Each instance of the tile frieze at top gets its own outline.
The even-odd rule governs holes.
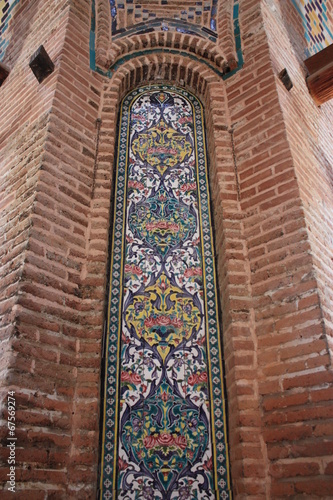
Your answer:
[[[213,42],[217,37],[217,4],[218,0],[205,0],[199,1],[185,0],[144,0],[110,0],[110,7],[112,23],[112,37],[116,39],[136,32],[144,32],[148,29],[157,29],[168,30],[191,34],[195,33],[210,38]]]
[[[239,19],[239,0],[203,0],[199,1],[187,0],[93,0],[92,5],[91,36],[91,67],[110,77],[117,69],[121,65],[132,58],[159,52],[175,54],[195,60],[206,65],[221,77],[232,74],[242,67],[243,63]]]

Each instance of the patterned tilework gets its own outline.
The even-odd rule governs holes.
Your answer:
[[[211,39],[215,41],[217,34],[216,18],[217,14],[217,0],[205,0],[201,1],[185,0],[149,0],[110,0],[110,4],[112,21],[112,33],[115,38],[120,38],[129,34],[146,32],[156,30],[175,31],[192,34],[194,33]]]
[[[12,15],[13,8],[18,4],[19,0],[0,0],[0,60],[1,62],[4,58],[7,47],[9,43],[9,39],[6,35],[6,31],[9,25]]]
[[[292,0],[293,4],[302,18],[307,46],[305,52],[307,57],[311,56],[333,43],[333,35],[331,30],[327,23],[328,23],[326,0]]]
[[[96,65],[95,43],[96,33],[96,19],[95,0],[92,0],[91,30],[90,33],[90,68],[95,71],[104,76],[111,78],[113,74],[122,64],[135,57],[149,53],[176,53],[187,58],[198,61],[206,65],[219,76],[226,80],[232,76],[243,67],[244,62],[241,43],[241,38],[239,20],[239,0],[234,0],[233,13],[233,24],[235,40],[235,44],[238,63],[237,67],[230,72],[225,74],[215,67],[207,60],[198,57],[192,53],[166,48],[147,49],[140,51],[135,51],[125,55],[115,62],[115,64],[106,71]],[[138,25],[133,31],[129,30],[125,32],[124,36],[129,36],[135,33],[150,32],[160,28],[165,21],[161,22],[158,21],[149,23],[149,28],[146,23],[142,23],[142,27]],[[195,25],[191,25],[191,31],[187,29],[183,32],[197,34]],[[216,42],[216,38],[209,37],[212,41]],[[173,21],[170,21],[168,25],[172,25]],[[113,37],[114,41],[117,36]]]
[[[114,211],[105,384],[101,487],[100,499],[199,500],[231,499],[228,465],[221,351],[207,172],[207,163],[202,106],[194,96],[182,89],[155,85],[134,90],[124,98],[121,110]]]

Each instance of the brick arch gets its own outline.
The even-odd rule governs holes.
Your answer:
[[[167,31],[153,31],[155,32],[144,34],[139,34],[117,40],[112,43],[109,52],[109,63],[111,67],[124,56],[133,52],[144,51],[157,48],[170,49],[187,52],[193,54],[215,66],[219,70],[223,72],[227,69],[228,63],[219,47],[213,42],[202,37],[193,35]]]
[[[169,53],[162,56],[152,55],[134,58],[123,64],[104,85],[99,112],[101,123],[100,137],[95,186],[96,198],[91,207],[91,217],[90,234],[87,238],[91,246],[88,250],[86,275],[90,276],[97,271],[93,256],[94,248],[94,234],[97,234],[101,224],[99,192],[105,191],[105,179],[102,174],[113,165],[119,105],[123,97],[132,89],[150,82],[159,83],[167,82],[183,86],[197,96],[204,105],[209,163],[210,184],[215,234],[215,241],[220,304],[222,311],[222,324],[226,382],[230,418],[228,423],[229,433],[231,473],[234,492],[241,492],[244,479],[253,477],[253,470],[246,467],[241,451],[241,439],[242,427],[248,425],[242,421],[242,394],[246,393],[247,381],[238,375],[237,366],[243,364],[237,350],[242,348],[239,340],[245,327],[255,346],[255,329],[251,312],[245,313],[243,304],[237,305],[237,296],[240,292],[240,282],[243,296],[250,296],[250,271],[244,263],[247,258],[247,253],[240,205],[237,192],[237,182],[233,160],[232,144],[229,129],[227,102],[225,96],[224,82],[213,72],[204,65]],[[263,491],[268,480],[266,464],[262,463],[263,477],[256,478],[256,482],[262,482]],[[259,391],[252,396],[258,400],[254,406],[257,408],[258,436],[260,432]],[[232,275],[236,271],[238,280],[233,280]],[[253,358],[256,359],[257,353],[253,346]],[[252,387],[253,383],[252,377],[247,383]],[[234,248],[241,249],[236,256]],[[265,457],[264,449],[261,456]]]
[[[96,63],[106,69],[112,65],[123,56],[133,51],[141,51],[148,47],[164,47],[179,50],[185,50],[214,63],[218,69],[233,69],[236,65],[236,55],[234,39],[234,32],[232,12],[234,3],[234,0],[220,1],[218,5],[217,42],[215,43],[204,37],[184,33],[165,31],[155,31],[151,33],[141,34],[136,34],[116,40],[112,40],[111,29],[111,24],[110,5],[108,0],[95,0],[96,34]]]
[[[236,52],[235,41],[233,12],[234,8],[235,0],[225,1],[218,1],[217,22],[217,31],[218,35],[217,44],[220,49],[223,53],[228,64],[232,70],[236,66]]]
[[[163,53],[160,54],[149,53],[135,57],[121,65],[114,74],[110,82],[106,84],[106,88],[112,88],[118,81],[122,91],[121,98],[126,93],[135,87],[142,84],[152,82],[166,81],[186,87],[198,95],[201,100],[205,100],[208,87],[211,83],[219,90],[221,98],[225,106],[224,87],[223,81],[210,69],[203,63],[175,54]],[[227,121],[226,115],[224,115],[226,123]],[[229,124],[225,123],[226,128]]]

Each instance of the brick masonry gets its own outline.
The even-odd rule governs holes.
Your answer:
[[[225,82],[203,63],[175,53],[141,54],[119,65],[111,80],[89,69],[89,44],[91,3],[86,0],[47,2],[21,0],[14,13],[10,45],[3,60],[12,70],[0,90],[1,108],[1,282],[0,286],[2,402],[10,386],[17,392],[17,498],[95,498],[97,484],[101,347],[105,310],[112,175],[119,99],[140,83],[171,81],[185,86],[199,97],[205,105],[219,285],[220,289],[228,402],[231,473],[235,498],[330,498],[333,483],[332,360],[332,104],[315,107],[305,85],[303,24],[288,2],[243,0],[239,1],[244,67]],[[55,65],[55,72],[39,86],[28,66],[29,57],[43,43]],[[288,94],[277,75],[285,66],[295,86]],[[226,61],[236,54],[228,37],[218,45]],[[3,445],[1,476],[5,490],[8,451]],[[7,413],[3,404],[1,436],[5,444]],[[183,50],[191,53],[191,39]],[[11,498],[11,493],[2,491],[2,498]]]

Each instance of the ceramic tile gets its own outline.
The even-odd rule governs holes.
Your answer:
[[[326,0],[291,0],[300,15],[302,20],[307,47],[305,51],[307,57],[311,56],[333,43],[333,34],[329,28],[328,24],[327,9],[327,4]]]
[[[171,500],[191,500],[195,499],[206,500],[213,500],[216,498],[218,498],[216,494],[213,490],[207,490],[201,491],[198,484],[194,480],[188,479],[188,481],[182,486],[173,492],[172,497],[171,495]]]
[[[159,24],[158,28],[166,31],[174,29],[186,33],[192,34],[198,32],[202,35],[206,32],[201,28],[209,29],[209,33],[215,37],[217,36],[216,18],[217,14],[217,0],[209,0],[205,2],[193,2],[193,6],[188,6],[180,5],[177,0],[162,0],[161,2],[157,0],[153,0],[146,4],[144,9],[139,5],[135,5],[135,14],[136,26],[131,25],[131,19],[129,15],[133,8],[132,2],[124,4],[123,0],[111,0],[110,7],[112,22],[112,31],[113,35],[117,35],[123,29],[127,35],[145,28],[140,26],[145,19],[153,17],[164,18]],[[125,15],[119,19],[118,10],[125,10]],[[204,12],[209,14],[209,16],[203,16]],[[172,13],[170,17],[170,6],[172,9]]]
[[[108,368],[113,371],[106,384],[106,393],[120,394],[113,407],[111,398],[105,412],[114,412],[117,425],[110,428],[104,438],[104,449],[113,451],[118,443],[118,463],[113,465],[111,451],[102,457],[103,466],[118,472],[116,486],[122,499],[145,494],[165,499],[184,498],[189,486],[198,498],[209,498],[210,492],[225,483],[221,491],[227,491],[228,480],[225,465],[219,463],[219,455],[226,461],[225,420],[223,408],[223,393],[212,240],[209,210],[209,199],[201,104],[190,94],[173,87],[150,86],[133,92],[124,100],[120,136],[115,207],[115,235],[111,266],[110,327]],[[217,449],[211,437],[216,430],[223,445],[222,451]],[[112,492],[115,488],[111,481],[107,489]],[[213,454],[217,468],[213,472]],[[115,358],[118,364],[114,374]],[[126,235],[123,229],[126,218]]]
[[[132,491],[128,490],[120,490],[117,496],[117,500],[164,500],[161,492],[156,489],[150,484],[145,484],[141,482],[134,478],[133,483],[134,487]]]

